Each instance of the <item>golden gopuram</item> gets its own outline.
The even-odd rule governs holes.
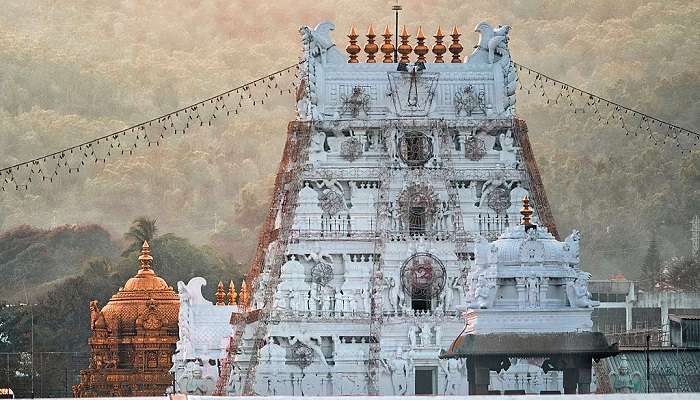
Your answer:
[[[179,296],[164,280],[156,275],[152,268],[153,259],[148,242],[144,241],[141,252],[138,258],[140,266],[136,275],[128,280],[100,311],[96,300],[90,303],[92,337],[88,340],[91,350],[90,365],[88,369],[81,371],[79,384],[73,386],[73,397],[136,396],[162,396],[173,383],[169,371],[172,365],[171,357],[178,339],[178,324]]]

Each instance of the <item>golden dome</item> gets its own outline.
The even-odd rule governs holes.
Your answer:
[[[113,334],[126,331],[132,332],[141,328],[149,329],[155,327],[169,329],[177,329],[177,324],[179,305],[179,296],[164,280],[156,275],[152,268],[153,258],[150,253],[150,246],[145,240],[139,257],[140,267],[136,275],[128,280],[122,289],[113,295],[109,301],[101,310],[109,332]],[[156,324],[141,324],[145,318],[153,322],[153,316],[160,322]]]

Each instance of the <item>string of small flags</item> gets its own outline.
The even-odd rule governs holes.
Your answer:
[[[687,153],[700,143],[700,133],[681,127],[589,92],[551,77],[521,64],[513,62],[513,66],[518,70],[519,89],[526,94],[539,96],[549,105],[563,105],[568,107],[574,114],[583,113],[593,114],[594,118],[602,124],[616,126],[624,130],[626,135],[648,137],[655,145],[671,143],[682,153]]]
[[[171,135],[183,135],[193,128],[201,126],[210,126],[220,117],[234,117],[249,107],[264,105],[272,96],[279,95],[294,94],[298,85],[300,70],[299,62],[219,94],[151,119],[88,141],[0,169],[0,192],[27,190],[31,184],[38,182],[54,183],[61,174],[72,174],[79,173],[90,165],[107,162],[111,157],[133,155],[138,147],[157,147]],[[291,78],[291,82],[285,82],[285,78]]]

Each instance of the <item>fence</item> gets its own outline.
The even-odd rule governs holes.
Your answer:
[[[17,398],[27,398],[38,397],[42,398],[55,397],[72,397],[71,388],[73,384],[79,383],[79,375],[81,370],[87,368],[89,364],[89,353],[83,352],[22,352],[5,352],[0,354],[0,387],[12,388]]]

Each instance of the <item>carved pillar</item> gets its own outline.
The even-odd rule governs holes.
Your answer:
[[[516,282],[516,288],[518,295],[518,305],[519,309],[523,309],[527,308],[527,300],[526,291],[525,278],[519,277],[520,278],[515,278]]]
[[[563,370],[563,380],[564,394],[576,394],[577,385],[578,381],[578,368],[568,368],[568,367]]]
[[[578,370],[578,394],[590,394],[590,386],[592,378],[591,360],[589,358],[587,363],[584,361]]]
[[[488,388],[490,381],[490,377],[489,360],[481,357],[469,357],[467,361],[468,395],[488,395]]]

